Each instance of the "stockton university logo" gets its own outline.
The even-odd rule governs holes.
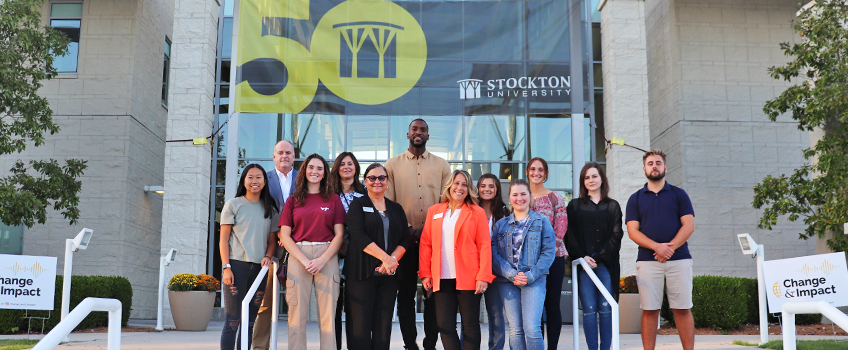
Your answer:
[[[286,19],[309,20],[309,0],[244,0],[240,9],[235,97],[236,111],[259,113],[299,113],[313,101],[319,80],[338,97],[350,102],[369,105],[385,104],[406,94],[419,80],[426,64],[427,50],[426,38],[419,24],[411,14],[393,2],[380,0],[347,0],[330,9],[318,22],[306,43],[288,37],[298,32],[297,26],[286,26]]]

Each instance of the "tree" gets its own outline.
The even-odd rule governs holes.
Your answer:
[[[67,36],[49,27],[42,26],[40,11],[42,0],[0,0],[0,83],[0,156],[21,153],[29,146],[39,147],[45,140],[45,133],[55,134],[60,128],[54,123],[47,99],[37,94],[43,80],[56,77],[56,70],[53,66],[54,55],[59,56],[66,54],[69,41]],[[6,177],[0,177],[0,221],[7,225],[25,225],[30,228],[36,223],[42,224],[46,222],[48,206],[58,211],[73,224],[79,219],[78,203],[81,184],[77,179],[86,167],[85,161],[73,159],[66,160],[64,165],[53,159],[43,160],[30,160],[28,167],[22,160],[17,160]]]
[[[803,38],[798,44],[781,43],[781,47],[785,54],[794,58],[786,66],[769,68],[772,78],[798,82],[777,97],[767,102],[763,109],[771,121],[788,112],[798,123],[798,128],[809,132],[818,131],[822,136],[809,148],[802,151],[806,163],[789,176],[783,175],[776,177],[768,176],[754,188],[753,208],[765,208],[759,223],[760,228],[772,229],[780,217],[792,222],[800,220],[807,226],[804,232],[799,234],[801,239],[826,238],[828,233],[841,232],[843,223],[848,221],[848,19],[848,0],[820,0],[810,8],[802,12],[797,20],[793,21],[792,26]],[[848,235],[837,234],[827,240],[828,247],[834,251],[848,251]]]

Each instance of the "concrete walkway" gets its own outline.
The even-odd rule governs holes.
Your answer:
[[[123,332],[121,350],[203,350],[218,349],[222,322],[212,322],[206,332],[187,332],[168,330],[161,332]],[[759,340],[757,335],[705,335],[696,337],[696,349],[703,350],[747,349],[752,350],[757,348],[733,345],[734,339],[755,343]],[[106,333],[75,333],[70,335],[70,343],[59,345],[56,349],[69,350],[106,349]],[[679,337],[675,336],[665,336],[659,335],[656,350],[680,350]],[[621,339],[621,350],[642,350],[639,334],[622,334]],[[308,324],[308,342],[307,346],[309,350],[318,350],[318,324],[313,322]],[[572,349],[572,326],[564,324],[559,343],[559,349]],[[284,320],[280,325],[278,336],[278,349],[286,350],[287,333]],[[395,323],[392,333],[392,349],[402,349],[403,344],[397,323]],[[130,327],[153,327],[156,321],[140,320],[130,320]],[[488,337],[488,328],[486,324],[482,324],[483,350]],[[19,338],[27,338],[26,334],[25,335],[0,336],[0,339]],[[801,336],[800,339],[833,339],[833,337],[813,337]],[[419,347],[421,343],[423,331],[421,322],[419,325]],[[585,342],[581,332],[581,348],[585,349]],[[40,336],[29,336],[34,339],[40,339]],[[781,339],[778,335],[769,339]],[[439,343],[436,349],[442,349]],[[847,337],[838,337],[843,340]]]

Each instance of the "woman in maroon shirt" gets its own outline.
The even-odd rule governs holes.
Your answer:
[[[324,158],[315,153],[306,158],[301,166],[295,182],[295,191],[285,205],[280,217],[280,241],[289,254],[288,269],[288,278],[286,282],[286,300],[289,306],[288,317],[288,350],[306,350],[306,325],[309,303],[313,287],[315,288],[320,329],[320,350],[336,350],[334,323],[335,310],[339,292],[340,272],[337,253],[343,240],[343,230],[345,222],[345,210],[338,195],[331,193],[328,183],[329,168]]]

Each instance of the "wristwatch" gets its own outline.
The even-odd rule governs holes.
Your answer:
[[[225,269],[231,268],[231,265],[229,264],[225,264],[222,266],[222,270]]]

